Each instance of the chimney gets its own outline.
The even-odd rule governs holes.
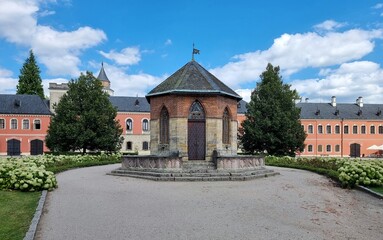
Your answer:
[[[334,107],[336,107],[336,96],[332,96],[331,99],[331,105]]]
[[[309,98],[305,98],[305,103],[308,103]]]
[[[356,103],[359,107],[363,107],[363,97],[361,96],[360,95],[356,101]]]

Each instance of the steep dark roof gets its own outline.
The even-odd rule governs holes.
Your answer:
[[[383,116],[382,114],[383,108],[383,104],[363,104],[363,107],[359,107],[357,104],[347,103],[337,103],[335,108],[329,103],[299,103],[295,106],[301,108],[300,118],[303,119],[362,119],[383,120]]]
[[[247,112],[247,104],[249,103],[245,102],[247,101],[241,100],[238,102],[237,109],[237,113],[244,114]]]
[[[114,96],[110,96],[109,98],[113,106],[117,107],[117,111],[120,112],[150,112],[150,106],[146,98],[144,97],[134,97]]]
[[[103,63],[99,74],[97,78],[98,79],[102,81],[110,82],[110,81],[107,76],[104,69],[103,65]]]
[[[47,101],[40,98],[39,96],[35,95],[0,94],[0,114],[25,114],[48,115],[52,115],[49,109],[49,105],[47,105]]]
[[[215,94],[224,95],[240,100],[241,98],[238,94],[223,83],[217,78],[205,69],[199,64],[196,61],[192,60],[185,65],[152,90],[146,95],[148,101],[150,101],[150,97],[155,96],[173,93],[174,94]]]

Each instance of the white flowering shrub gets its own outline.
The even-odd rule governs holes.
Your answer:
[[[0,189],[9,189],[25,191],[30,191],[51,190],[57,187],[57,182],[55,176],[52,172],[46,170],[44,165],[35,163],[32,159],[26,158],[4,158],[0,160]]]
[[[12,158],[14,157],[4,158],[0,158],[0,189],[8,189],[26,191],[31,191],[52,190],[57,187],[57,181],[53,172],[46,169],[47,168],[61,166],[71,166],[76,167],[76,164],[80,164],[91,165],[100,162],[104,164],[110,162],[117,162],[121,159],[121,154],[114,154],[110,155],[102,154],[100,155],[46,155],[22,157]]]
[[[380,160],[351,160],[345,161],[341,164],[338,170],[339,175],[339,179],[344,186],[351,187],[355,185],[372,186],[383,186],[383,162]]]

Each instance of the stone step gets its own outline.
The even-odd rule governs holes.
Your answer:
[[[250,171],[234,172],[219,172],[219,171],[208,173],[181,172],[166,173],[164,172],[161,173],[157,172],[134,171],[123,169],[118,169],[113,171],[108,175],[122,176],[147,179],[149,180],[162,181],[243,181],[272,176],[278,175],[279,173],[272,170],[264,169],[254,170]]]

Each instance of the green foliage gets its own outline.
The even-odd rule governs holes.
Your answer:
[[[40,76],[40,70],[37,64],[32,50],[30,50],[30,54],[23,65],[22,69],[20,70],[19,81],[17,87],[17,94],[22,94],[39,95],[43,100],[44,98],[44,94],[41,77]]]
[[[55,107],[56,114],[52,118],[46,137],[46,144],[51,151],[72,151],[81,150],[84,154],[87,150],[94,151],[102,151],[115,152],[121,148],[122,138],[122,129],[119,123],[115,118],[117,115],[117,111],[110,102],[108,94],[103,91],[101,81],[97,79],[88,71],[85,76],[83,74],[76,80],[69,81],[69,89],[66,94],[62,97],[59,103]]]
[[[28,230],[39,200],[41,193],[37,192],[29,193],[31,192],[8,191],[0,190],[0,239],[5,240],[22,240]]]
[[[4,158],[0,159],[0,190],[4,189],[26,191],[31,191],[52,190],[57,187],[57,181],[54,174],[66,170],[74,168],[108,164],[120,162],[121,154],[101,154],[99,155],[49,155],[33,156],[18,158]]]
[[[252,93],[251,100],[247,107],[246,120],[241,124],[244,130],[244,134],[241,138],[243,149],[246,153],[259,153],[266,152],[271,155],[282,156],[286,155],[291,156],[295,156],[295,152],[304,150],[304,142],[306,135],[301,126],[300,120],[300,109],[296,107],[294,100],[298,99],[298,94],[295,90],[291,90],[289,85],[283,83],[282,78],[279,73],[279,67],[274,67],[269,63],[264,73],[260,76],[261,80],[257,85],[255,89]]]
[[[359,159],[359,160],[348,161],[344,161],[340,166],[338,170],[339,174],[339,179],[345,187],[352,187],[356,185],[371,186],[383,186],[383,162],[376,160],[363,160]]]
[[[339,181],[343,187],[353,188],[355,185],[372,186],[383,186],[383,162],[379,160],[351,159],[327,158],[299,158],[283,157],[267,156],[265,159],[267,165],[305,169],[329,176],[330,177]]]
[[[51,190],[57,186],[57,183],[54,174],[51,172],[46,170],[44,165],[37,162],[31,161],[27,158],[9,158],[5,159],[0,159],[0,189],[9,189],[25,191],[30,191]]]

